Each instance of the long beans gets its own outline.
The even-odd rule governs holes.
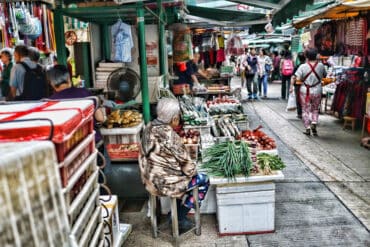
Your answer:
[[[248,176],[250,172],[252,165],[251,157],[248,146],[244,141],[236,141],[232,142],[226,142],[214,145],[203,152],[203,161],[202,168],[206,169],[210,175],[218,176],[222,176],[231,179],[235,180],[235,176],[241,174]]]

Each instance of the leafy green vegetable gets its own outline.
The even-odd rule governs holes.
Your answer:
[[[257,155],[257,162],[261,169],[263,170],[266,168],[264,167],[268,167],[272,170],[281,170],[286,167],[285,166],[285,165],[279,156],[266,153],[261,153]]]
[[[235,179],[235,175],[242,174],[245,176],[249,176],[252,165],[251,155],[247,144],[243,141],[235,141],[233,142],[225,142],[211,146],[203,152],[203,161],[202,168],[206,169],[210,175],[218,176],[222,176],[231,179]]]

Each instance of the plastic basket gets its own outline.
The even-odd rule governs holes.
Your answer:
[[[139,156],[139,144],[137,143],[133,143],[129,144],[107,144],[106,147],[108,155],[109,156],[111,161],[137,160]],[[128,145],[133,147],[134,148],[135,146],[135,150],[127,150]]]
[[[67,187],[68,181],[71,177],[78,169],[81,165],[86,159],[86,158],[94,152],[95,148],[95,132],[91,134],[76,146],[66,157],[63,162],[59,163],[59,170],[63,187]]]
[[[65,205],[62,196],[53,143],[44,141],[41,142],[4,143],[0,145],[0,150],[2,154],[0,162],[0,243],[7,245],[12,246],[16,243],[20,246],[66,246],[68,242],[67,234],[69,230]]]
[[[110,129],[104,128],[101,129],[101,133],[104,139],[105,144],[125,144],[136,143],[140,143],[140,135],[144,125],[144,121],[138,125],[134,127],[126,128],[114,128]]]

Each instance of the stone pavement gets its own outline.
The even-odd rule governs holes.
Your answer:
[[[343,131],[339,121],[334,117],[320,114],[319,137],[307,137],[301,133],[303,128],[300,120],[296,119],[294,112],[285,112],[286,101],[278,100],[280,84],[270,84],[268,99],[246,103],[245,108],[253,128],[260,124],[264,126],[263,130],[277,140],[279,154],[286,163],[286,167],[283,171],[286,179],[276,184],[276,200],[275,233],[268,234],[219,237],[217,233],[217,221],[215,215],[202,215],[202,235],[198,237],[192,233],[183,236],[182,246],[223,246],[228,247],[267,246],[295,246],[351,246],[366,247],[370,246],[370,235],[369,231],[370,209],[369,181],[370,173],[370,151],[359,146],[360,131]],[[123,213],[120,220],[133,225],[133,230],[124,246],[171,246],[170,238],[160,234],[159,239],[152,239],[150,223],[144,208],[138,213]],[[239,82],[234,79],[233,86]]]

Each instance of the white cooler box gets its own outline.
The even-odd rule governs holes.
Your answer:
[[[229,186],[217,186],[216,189],[217,211],[217,215],[220,235],[229,235],[265,233],[274,232],[275,228],[275,184],[272,182],[265,182],[261,183],[236,184]]]

